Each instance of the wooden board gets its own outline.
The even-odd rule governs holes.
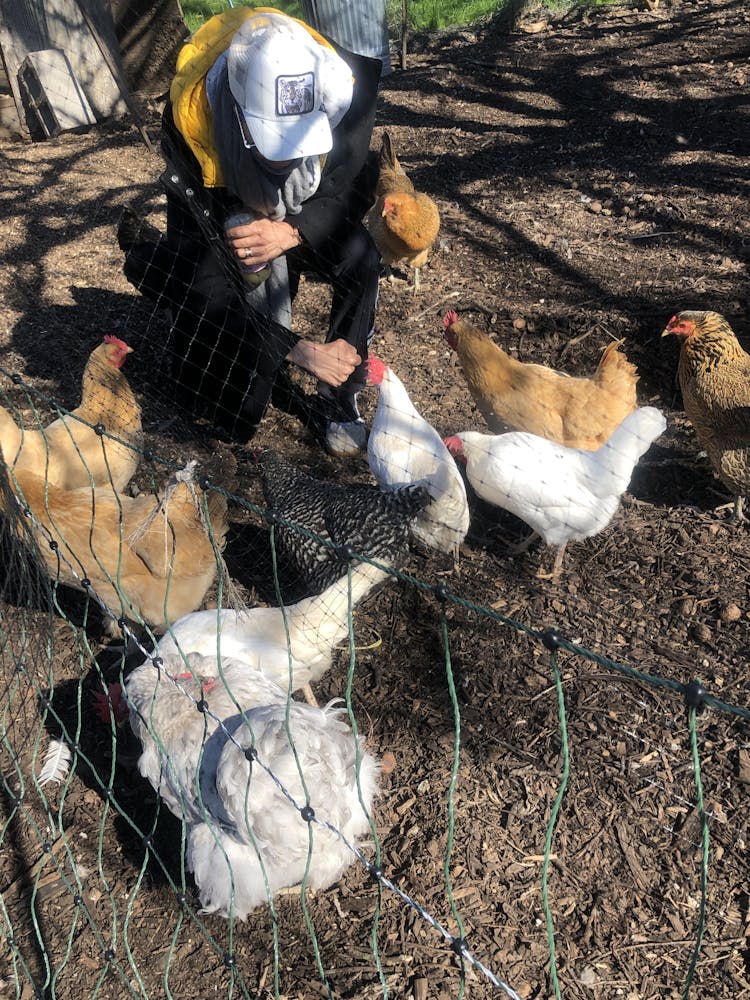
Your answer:
[[[82,11],[82,6],[96,26],[108,52],[117,65],[121,65],[118,45],[108,5],[89,0],[73,0],[26,0],[22,3],[12,0],[0,0],[0,44],[10,87],[19,109],[23,107],[18,81],[18,69],[28,53],[56,48],[64,51],[97,119],[101,119],[123,115],[128,110],[119,87],[96,41],[88,27]]]

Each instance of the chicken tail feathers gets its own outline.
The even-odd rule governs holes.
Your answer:
[[[594,379],[601,388],[606,389],[629,401],[633,410],[637,404],[636,393],[636,385],[639,378],[636,368],[619,349],[624,341],[620,340],[611,342],[603,351]]]
[[[391,138],[388,132],[384,131],[382,135],[380,153],[379,159],[381,168],[396,170],[403,172],[396,156]]]

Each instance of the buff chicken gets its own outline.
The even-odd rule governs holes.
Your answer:
[[[432,499],[426,489],[416,486],[408,486],[386,493],[371,484],[344,484],[319,480],[303,472],[270,449],[258,453],[265,499],[271,510],[288,524],[275,520],[274,536],[277,553],[305,586],[307,593],[319,593],[347,574],[347,550],[391,566],[399,566],[409,549],[410,529],[416,517]]]
[[[438,433],[422,416],[414,406],[404,385],[395,373],[380,359],[371,357],[368,362],[368,383],[379,387],[378,402],[368,441],[368,462],[375,478],[383,489],[392,490],[411,485],[424,486],[432,500],[414,520],[411,531],[414,537],[429,548],[453,554],[455,564],[458,559],[458,550],[468,531],[470,519],[465,485],[454,461]]]
[[[717,475],[734,497],[734,512],[738,520],[744,520],[744,499],[750,489],[750,355],[743,350],[729,324],[722,315],[711,311],[684,311],[671,318],[662,336],[674,335],[681,343],[678,374],[685,412]]]
[[[11,475],[11,486],[21,505],[28,510],[38,550],[52,580],[85,591],[84,579],[115,615],[161,629],[199,607],[217,572],[216,550],[222,550],[227,529],[227,504],[225,494],[213,490],[207,498],[210,534],[204,520],[203,492],[192,482],[192,467],[175,475],[167,486],[161,499],[148,492],[135,498],[114,493],[110,488],[64,490],[20,468]]]
[[[526,432],[512,432],[495,436],[474,432],[462,432],[446,439],[446,445],[455,457],[466,463],[467,479],[477,494],[487,502],[510,512],[526,522],[548,545],[558,546],[552,574],[538,574],[558,578],[566,545],[570,539],[584,539],[599,533],[609,524],[630,481],[635,464],[667,426],[663,415],[654,407],[642,407],[629,414],[604,445],[595,451],[568,448]]]
[[[592,377],[572,377],[542,365],[521,362],[511,357],[490,339],[488,335],[462,320],[451,310],[445,314],[443,321],[445,340],[457,354],[470,393],[490,430],[497,435],[509,430],[525,431],[571,448],[594,450],[604,444],[612,433],[636,407],[637,371],[619,350],[620,342],[613,342],[605,348],[596,371]]]
[[[23,471],[42,477],[53,486],[68,490],[80,487],[110,487],[121,493],[137,471],[140,455],[138,450],[141,440],[141,409],[122,370],[123,365],[132,348],[119,338],[108,335],[89,357],[83,373],[81,404],[69,414],[63,414],[43,429],[22,429],[5,408],[0,407],[0,444],[8,467],[16,472]],[[107,434],[97,433],[97,427],[105,430]]]
[[[370,832],[368,813],[376,791],[379,764],[356,739],[345,719],[345,710],[330,703],[321,709],[291,701],[287,709],[286,692],[242,661],[192,653],[164,658],[160,667],[149,660],[130,673],[124,685],[131,725],[143,748],[138,767],[175,816],[184,821],[187,828],[186,866],[193,873],[204,912],[240,919],[283,889],[305,882],[312,889],[324,889],[336,882],[356,857],[347,845],[322,823],[331,824],[351,845],[360,845]],[[207,705],[207,711],[196,711],[198,700]]]
[[[440,225],[440,217],[437,205],[427,194],[416,191],[413,183],[404,170],[395,153],[389,133],[383,132],[379,154],[379,174],[376,190],[377,200],[367,216],[368,229],[386,266],[403,261],[415,268],[414,283],[415,291],[419,286],[419,269],[425,265],[431,248],[438,236]]]

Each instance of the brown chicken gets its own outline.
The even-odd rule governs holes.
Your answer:
[[[412,182],[403,169],[397,158],[389,135],[384,131],[379,156],[379,176],[376,192],[377,199],[368,216],[368,228],[386,266],[403,260],[415,268],[415,290],[419,282],[419,269],[426,263],[429,251],[437,238],[440,226],[439,211],[436,204],[428,195],[416,191]]]
[[[572,377],[538,364],[524,363],[510,357],[484,333],[458,318],[454,311],[447,311],[443,320],[445,339],[458,356],[470,392],[491,431],[496,434],[512,430],[526,431],[570,448],[595,450],[605,443],[614,431],[636,407],[636,369],[618,349],[621,342],[613,342],[605,348],[596,371],[592,377]]]
[[[743,350],[725,318],[713,311],[684,311],[671,318],[662,336],[675,335],[681,342],[678,376],[686,414],[717,475],[733,495],[735,516],[744,521],[743,500],[750,490],[750,355]]]
[[[218,561],[214,549],[223,549],[227,528],[227,502],[224,494],[213,490],[207,497],[211,539],[204,524],[203,495],[190,476],[179,473],[169,481],[161,499],[147,493],[135,498],[115,494],[110,488],[94,489],[87,487],[66,491],[25,470],[17,468],[11,477],[13,491],[32,513],[31,528],[50,577],[78,589],[85,589],[80,580],[87,578],[96,593],[116,615],[160,629],[199,607],[216,574]],[[5,510],[11,517],[16,513]]]
[[[0,406],[0,442],[8,467],[17,472],[23,470],[45,478],[49,483],[62,489],[96,486],[109,486],[122,492],[136,472],[140,455],[136,449],[141,439],[141,409],[121,368],[131,349],[123,340],[108,335],[89,357],[83,373],[81,403],[72,413],[61,416],[43,429],[21,429],[7,410]],[[116,437],[117,441],[91,428],[98,425]]]

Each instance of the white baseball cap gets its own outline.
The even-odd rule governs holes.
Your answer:
[[[282,14],[259,13],[249,17],[235,34],[227,52],[227,64],[229,85],[254,144],[263,158],[273,161],[286,161],[329,152],[332,146],[331,124],[326,108],[323,80],[331,77],[325,71],[326,52],[300,24]],[[343,63],[334,52],[330,56]],[[351,89],[346,104],[351,102]]]

